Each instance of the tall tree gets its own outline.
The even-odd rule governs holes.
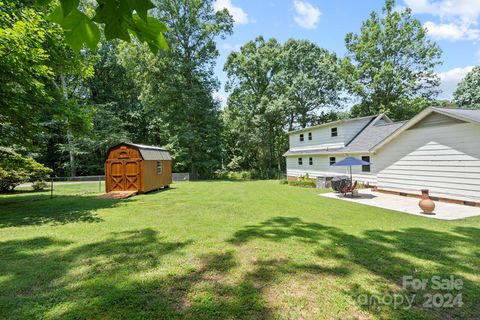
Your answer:
[[[229,79],[226,85],[226,89],[230,94],[224,116],[230,133],[226,139],[232,143],[228,157],[243,168],[258,170],[261,177],[268,177],[272,171],[280,170],[283,162],[282,155],[285,149],[286,140],[283,130],[286,103],[282,103],[281,96],[276,95],[276,83],[277,75],[281,68],[281,46],[274,38],[265,41],[263,37],[258,37],[254,40],[249,42],[242,46],[239,52],[234,52],[229,55],[224,67]]]
[[[476,65],[473,70],[468,73],[463,80],[459,83],[457,88],[453,95],[454,97],[454,102],[460,107],[473,108],[480,109],[480,67]]]
[[[316,124],[322,114],[329,113],[339,108],[341,101],[341,97],[343,86],[342,80],[340,76],[339,64],[335,55],[307,40],[301,40],[289,39],[283,46],[281,58],[282,62],[282,66],[278,76],[281,88],[279,93],[283,94],[285,98],[284,103],[288,110],[288,129],[291,130],[295,127],[299,127],[304,128],[308,125]]]
[[[166,35],[171,50],[160,52],[155,56],[149,54],[146,48],[138,45],[126,47],[120,58],[123,64],[130,73],[141,91],[140,98],[143,105],[140,116],[146,123],[142,127],[142,133],[136,137],[144,142],[169,146],[173,154],[175,166],[175,170],[187,170],[194,176],[207,176],[220,166],[221,156],[220,148],[221,126],[219,115],[219,104],[213,99],[212,95],[219,85],[218,81],[214,76],[213,68],[218,54],[215,41],[216,37],[224,37],[232,32],[233,19],[226,10],[214,12],[211,0],[166,0],[155,2],[158,10],[154,15],[166,24],[173,31]]]
[[[419,108],[427,106],[427,102],[435,97],[438,92],[439,79],[433,69],[441,63],[441,50],[436,44],[427,38],[426,31],[419,20],[412,18],[410,8],[399,11],[395,8],[395,0],[387,0],[380,15],[376,12],[372,12],[369,19],[364,22],[359,34],[349,33],[346,37],[347,59],[344,64],[344,69],[350,93],[360,98],[360,103],[353,108],[352,112],[356,115],[368,115],[380,112],[385,112],[394,119],[399,120],[407,119],[417,112]]]
[[[84,125],[81,111],[76,108],[77,104],[66,98],[65,84],[68,76],[81,77],[88,76],[92,71],[84,57],[72,52],[65,44],[61,29],[46,21],[44,12],[33,9],[28,3],[10,1],[6,2],[0,2],[0,79],[2,83],[0,90],[0,143],[10,145],[17,143],[21,145],[32,145],[32,140],[42,127],[41,123],[49,117],[54,117],[70,122],[72,131]]]

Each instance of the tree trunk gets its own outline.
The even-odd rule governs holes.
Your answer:
[[[76,174],[75,156],[74,151],[74,140],[73,136],[68,119],[67,120],[67,140],[69,153],[70,171],[70,176],[75,176]],[[60,79],[62,87],[62,91],[65,104],[66,103],[68,102],[68,95],[65,78],[63,75],[60,75]]]

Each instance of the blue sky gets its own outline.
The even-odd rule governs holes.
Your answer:
[[[345,53],[344,38],[348,32],[359,32],[363,20],[368,18],[369,14],[372,10],[380,11],[384,3],[382,0],[215,0],[214,5],[215,9],[227,8],[234,18],[235,22],[234,33],[225,40],[219,40],[218,45],[220,56],[217,61],[216,74],[222,84],[222,88],[216,96],[223,100],[227,99],[223,89],[226,77],[222,70],[228,54],[256,36],[262,35],[266,38],[273,37],[282,42],[290,38],[307,39],[326,49],[336,52],[339,56],[343,57]],[[480,0],[397,0],[397,6],[401,8],[407,6],[412,8],[414,14],[428,30],[429,37],[436,41],[443,51],[443,64],[436,69],[442,81],[440,98],[450,99],[456,85],[472,67],[480,63]]]

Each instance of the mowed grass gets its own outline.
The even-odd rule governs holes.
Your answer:
[[[49,199],[49,193],[20,193],[0,196],[0,318],[11,319],[315,319],[478,319],[480,314],[480,217],[457,221],[439,221],[318,196],[318,190],[290,187],[274,181],[230,182],[180,182],[168,190],[137,196],[123,201],[97,200],[98,184],[76,184],[58,188],[55,199]],[[453,276],[464,281],[462,290],[405,290],[402,286],[403,275],[427,280],[435,275],[446,277]],[[462,294],[463,306],[451,308],[430,308],[424,304],[427,293]],[[400,295],[417,295],[412,308],[405,308],[408,303],[395,307],[389,303],[366,303],[358,297]]]

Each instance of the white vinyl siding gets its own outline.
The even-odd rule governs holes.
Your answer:
[[[366,126],[371,120],[371,118],[366,118],[353,121],[349,121],[311,129],[296,133],[289,134],[289,143],[290,149],[319,146],[326,145],[338,145],[342,146],[346,144]],[[331,128],[337,128],[337,137],[331,137]],[[301,134],[305,135],[303,141],[300,141],[300,136]],[[311,134],[312,140],[308,139],[310,132]]]
[[[420,190],[425,188],[430,190],[430,196],[472,201],[480,201],[480,126],[469,123],[461,123],[457,121],[447,121],[441,117],[428,117],[411,129],[404,132],[380,150],[376,156],[376,166],[378,173],[378,188],[408,193],[420,194]]]
[[[311,156],[314,164],[307,166],[303,165],[299,166],[297,161],[298,157],[286,157],[287,171],[287,175],[296,177],[309,175],[308,176],[312,178],[326,176],[349,175],[349,167],[335,166],[330,166],[330,158],[329,154],[324,156]],[[374,173],[373,155],[369,155],[372,162],[371,167],[371,172],[361,172],[361,166],[356,166],[352,167],[353,179],[363,183],[368,183],[372,185],[376,185],[376,177]],[[336,161],[339,161],[345,158],[346,156],[335,155]]]

